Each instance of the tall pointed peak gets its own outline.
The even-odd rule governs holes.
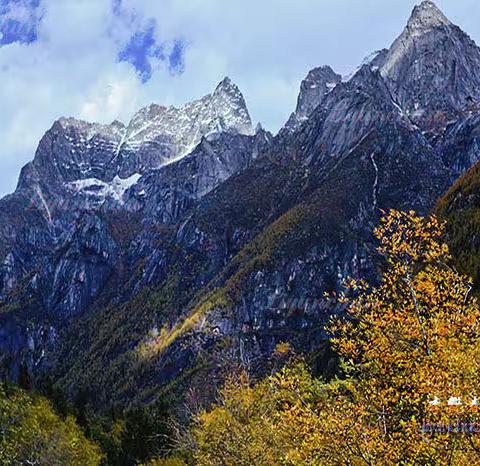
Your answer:
[[[342,76],[338,74],[328,65],[324,65],[310,70],[305,78],[301,83],[300,88],[300,92],[298,96],[296,110],[291,115],[285,125],[285,129],[290,132],[295,131],[312,113],[324,100],[329,93],[341,82]]]
[[[239,90],[237,85],[230,79],[231,78],[227,76],[223,78],[223,79],[217,86],[215,92],[228,92],[234,90],[234,91],[238,91]]]
[[[384,63],[381,69],[381,75],[386,76],[391,75],[395,68],[409,52],[414,43],[432,32],[445,30],[445,34],[449,33],[449,28],[452,24],[435,4],[429,0],[425,0],[414,8],[406,27],[398,38],[394,42],[389,50]]]
[[[429,0],[425,0],[419,5],[415,7],[407,24],[407,30],[412,32],[417,31],[422,31],[430,29],[437,26],[447,26],[452,24],[446,17],[441,10],[437,7],[435,3]]]
[[[424,1],[414,9],[405,29],[392,45],[380,70],[381,76],[385,78],[392,94],[403,110],[416,125],[431,132],[443,130],[446,121],[457,117],[459,113],[470,107],[473,102],[480,102],[480,49],[462,29],[452,24],[432,1]]]

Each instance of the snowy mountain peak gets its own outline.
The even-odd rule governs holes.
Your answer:
[[[137,160],[135,171],[142,171],[146,168],[156,168],[181,158],[191,152],[199,144],[203,137],[211,134],[225,132],[235,134],[255,135],[244,98],[238,87],[228,78],[224,78],[218,85],[213,93],[207,95],[200,99],[189,102],[180,107],[166,107],[154,104],[142,109],[135,114],[128,126],[126,136],[122,142],[119,152],[120,158],[124,160],[135,156]]]
[[[214,138],[223,135],[227,138],[239,135],[256,136],[242,93],[229,78],[224,78],[212,93],[177,108],[151,104],[139,110],[133,117],[127,126],[117,120],[107,124],[92,123],[71,117],[63,117],[57,120],[40,142],[33,161],[23,170],[18,185],[20,189],[36,186],[41,180],[42,186],[61,192],[99,201],[109,198],[120,200],[124,193],[146,172],[163,167],[181,159],[194,151],[204,138]]]

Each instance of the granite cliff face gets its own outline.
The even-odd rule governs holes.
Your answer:
[[[104,126],[63,119],[55,123],[40,143],[34,161],[23,169],[16,192],[0,201],[1,298],[0,342],[2,374],[15,378],[24,367],[38,379],[50,373],[70,397],[82,389],[91,393],[99,410],[110,403],[151,402],[161,393],[201,384],[207,372],[213,383],[225,365],[240,362],[253,371],[266,370],[273,347],[280,341],[291,341],[299,350],[320,353],[319,364],[326,369],[324,322],[333,311],[322,299],[324,291],[338,289],[346,276],[360,276],[375,280],[379,272],[372,232],[382,210],[396,208],[428,213],[454,179],[478,160],[478,116],[476,103],[480,73],[480,49],[428,0],[415,9],[404,31],[388,50],[376,52],[350,77],[343,80],[328,67],[312,69],[301,86],[297,107],[282,131],[274,137],[260,128],[253,132],[243,97],[232,82],[226,78],[211,95],[178,109],[151,106],[138,112],[127,126],[117,122]]]

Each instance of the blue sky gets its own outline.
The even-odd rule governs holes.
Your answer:
[[[0,45],[7,45],[18,41],[27,44],[37,41],[37,27],[40,20],[39,13],[40,0],[28,0],[24,2],[15,2],[11,0],[0,0],[0,24],[1,26]]]
[[[311,68],[328,63],[339,73],[348,74],[372,51],[389,46],[403,28],[416,1],[412,0],[63,0],[0,0],[0,195],[14,190],[20,167],[33,158],[38,141],[54,120],[62,116],[73,116],[91,121],[109,122],[115,119],[127,121],[137,109],[152,102],[179,105],[210,92],[225,75],[229,75],[244,93],[253,120],[274,131],[283,124],[294,107],[300,82]],[[447,16],[480,43],[480,3],[476,0],[438,0],[437,4]]]

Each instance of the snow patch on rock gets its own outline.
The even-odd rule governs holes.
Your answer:
[[[121,203],[124,193],[138,182],[141,176],[141,175],[137,173],[125,179],[120,178],[118,175],[110,182],[106,182],[96,178],[89,178],[72,182],[68,184],[69,187],[78,193],[86,194],[103,199],[111,198]]]

